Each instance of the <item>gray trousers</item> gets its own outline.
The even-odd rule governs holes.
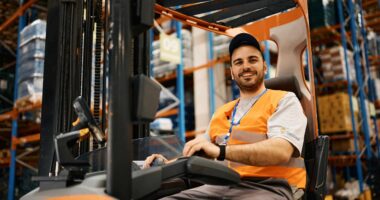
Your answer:
[[[287,181],[283,179],[268,178],[266,179],[243,179],[242,182],[236,185],[227,186],[205,185],[200,186],[195,188],[183,191],[174,195],[163,198],[161,200],[168,200],[209,199],[217,200],[221,199],[226,200],[231,200],[235,199],[242,200],[246,199],[253,200],[293,200],[293,194],[292,190]]]

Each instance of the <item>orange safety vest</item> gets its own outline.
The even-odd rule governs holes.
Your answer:
[[[267,90],[267,92],[260,97],[250,110],[241,120],[239,125],[233,127],[232,132],[228,141],[227,145],[245,144],[258,142],[267,139],[267,123],[270,117],[275,111],[280,101],[285,95],[287,91],[271,90]],[[252,166],[234,162],[227,161],[228,166],[232,168],[239,173],[242,178],[247,177],[265,177],[282,178],[287,179],[289,184],[298,188],[305,188],[306,182],[306,172],[303,158],[300,157],[296,158],[292,157],[288,163],[278,166]],[[234,100],[224,105],[216,111],[210,123],[210,127],[209,132],[212,142],[220,144],[228,132],[231,125],[230,121],[231,119],[233,110],[238,100]]]

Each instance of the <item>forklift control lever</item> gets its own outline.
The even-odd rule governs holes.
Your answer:
[[[76,114],[77,114],[79,121],[79,123],[75,123],[73,129],[74,131],[80,129],[85,128],[89,128],[90,131],[96,140],[99,144],[103,144],[106,141],[104,132],[100,129],[98,125],[90,111],[89,107],[81,96],[78,96],[74,101],[73,106]]]

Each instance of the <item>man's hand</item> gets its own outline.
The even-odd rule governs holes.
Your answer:
[[[205,138],[201,136],[199,136],[194,139],[186,143],[183,150],[183,155],[186,156],[192,156],[195,152],[203,150],[207,156],[211,157],[212,158],[217,158],[219,155],[220,151],[219,147],[214,144],[210,142]]]
[[[163,159],[164,163],[166,164],[170,162],[171,161],[168,161],[165,157],[160,154],[152,154],[152,155],[146,158],[144,162],[143,169],[148,168],[151,166],[155,159]]]

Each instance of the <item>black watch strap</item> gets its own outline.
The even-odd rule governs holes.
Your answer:
[[[217,156],[217,160],[221,161],[225,160],[226,150],[226,145],[218,145],[220,149],[220,153],[218,157]]]

